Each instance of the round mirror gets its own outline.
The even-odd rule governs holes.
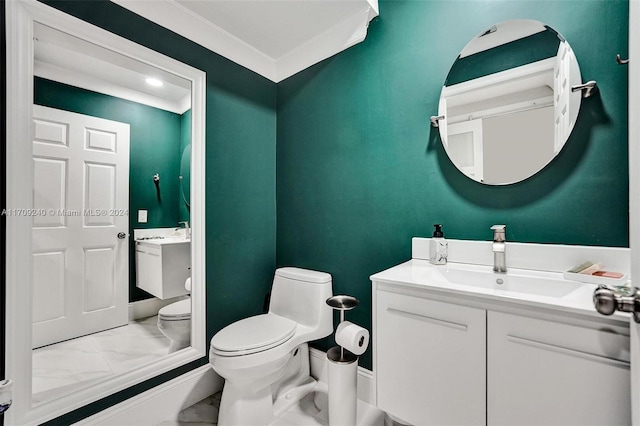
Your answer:
[[[492,26],[471,40],[460,53],[450,70],[440,96],[438,118],[440,134],[445,150],[453,163],[459,170],[472,179],[488,185],[504,185],[518,182],[528,178],[544,168],[561,150],[573,129],[581,103],[581,91],[572,91],[572,86],[581,84],[580,70],[573,51],[563,36],[542,23],[532,20],[510,20]]]

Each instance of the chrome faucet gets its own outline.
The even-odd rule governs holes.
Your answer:
[[[178,225],[184,225],[185,233],[185,237],[188,239],[192,238],[191,237],[191,230],[188,221],[182,221],[178,223],[180,224]],[[179,226],[176,230],[180,229],[183,227]]]
[[[494,254],[494,264],[493,271],[500,273],[506,273],[507,270],[506,265],[506,255],[505,257],[506,246],[505,233],[506,225],[493,225],[490,229],[494,231],[494,235],[493,239],[492,250]]]

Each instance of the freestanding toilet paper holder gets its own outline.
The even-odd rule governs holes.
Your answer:
[[[327,351],[329,389],[328,394],[329,426],[344,425],[355,426],[357,418],[357,376],[358,356],[341,346],[334,346]],[[326,300],[327,305],[340,312],[340,323],[345,322],[345,311],[354,309],[360,302],[354,297],[346,295],[336,295]]]
[[[359,300],[352,296],[346,295],[336,295],[327,299],[326,302],[329,306],[340,313],[340,323],[345,322],[345,312],[353,309],[359,304]],[[334,346],[326,353],[329,359],[335,362],[344,362],[346,361],[350,363],[357,360],[357,356],[356,356],[347,350],[345,356],[345,349],[341,346]],[[338,359],[331,359],[338,356]],[[331,352],[333,356],[329,356]]]

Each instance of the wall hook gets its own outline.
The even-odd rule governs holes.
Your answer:
[[[616,62],[620,65],[625,65],[629,63],[629,59],[621,59],[621,58],[620,54],[616,54]]]
[[[582,97],[587,98],[592,96],[596,94],[599,90],[596,81],[591,80],[586,83],[578,85],[572,86],[571,90],[574,92],[578,91],[582,91]]]
[[[441,116],[431,116],[430,119],[431,125],[434,127],[439,127],[439,120],[442,120],[446,117],[443,115],[439,115]]]
[[[159,173],[156,173],[153,177],[153,181],[155,185],[156,189],[158,202],[160,203],[162,202],[161,198],[160,181]]]

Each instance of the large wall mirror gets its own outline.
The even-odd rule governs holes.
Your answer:
[[[581,91],[573,91],[572,87],[582,82],[578,63],[568,42],[556,31],[540,22],[532,20],[510,20],[493,25],[471,40],[461,52],[451,68],[441,92],[438,115],[441,140],[450,159],[459,170],[473,180],[490,185],[504,185],[522,181],[540,171],[561,151],[573,128],[579,111],[582,95]]]
[[[7,180],[7,279],[6,377],[14,380],[14,402],[6,414],[8,424],[39,424],[206,355],[204,239],[204,161],[205,73],[32,0],[7,1]]]

